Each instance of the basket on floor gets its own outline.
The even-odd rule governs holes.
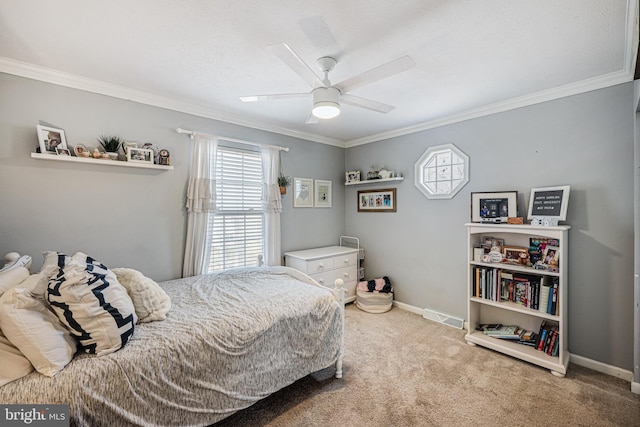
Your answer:
[[[388,277],[384,276],[384,277],[366,281],[358,282],[355,306],[366,312],[373,313],[383,313],[391,310],[393,303],[393,289],[390,281]]]

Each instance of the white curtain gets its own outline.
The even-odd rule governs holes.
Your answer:
[[[281,265],[281,235],[280,214],[282,211],[281,197],[277,180],[280,169],[280,149],[265,146],[261,148],[263,171],[263,182],[264,182],[262,194],[264,218],[264,261],[267,266]]]
[[[183,269],[183,278],[207,273],[207,266],[210,256],[211,237],[207,231],[209,217],[215,210],[216,192],[215,171],[216,157],[218,141],[217,137],[206,135],[195,134],[190,177],[188,185],[186,206],[188,218],[186,242]]]

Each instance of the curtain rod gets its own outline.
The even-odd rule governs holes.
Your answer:
[[[281,151],[289,152],[289,148],[287,147],[277,146],[248,141],[226,137],[218,136],[219,139],[227,141],[263,147],[262,146],[277,148]],[[181,134],[187,134],[193,137],[197,132],[180,128],[177,128],[176,131]],[[208,136],[213,136],[212,134]]]

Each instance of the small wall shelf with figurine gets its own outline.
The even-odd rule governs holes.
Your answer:
[[[391,177],[393,178],[378,179],[374,179],[361,181],[357,181],[345,182],[345,186],[358,185],[368,184],[372,184],[384,182],[396,181],[400,181],[404,180],[404,177]]]
[[[90,164],[98,164],[108,166],[113,166],[133,168],[139,168],[160,170],[165,171],[174,169],[174,167],[169,165],[160,165],[143,162],[139,162],[123,161],[104,159],[84,158],[66,155],[61,155],[37,153],[31,153],[31,158],[42,160],[57,161]]]

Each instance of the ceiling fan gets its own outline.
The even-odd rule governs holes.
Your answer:
[[[240,100],[244,102],[253,102],[269,100],[297,98],[311,96],[313,101],[313,108],[307,119],[306,123],[318,123],[319,119],[330,119],[340,114],[340,102],[378,112],[385,113],[392,111],[396,107],[350,94],[348,92],[399,73],[415,66],[415,62],[408,56],[404,56],[354,76],[334,85],[330,81],[328,75],[337,63],[336,59],[329,57],[322,57],[317,60],[317,64],[324,75],[323,79],[317,76],[305,62],[285,43],[270,45],[269,49],[306,82],[312,87],[312,91],[305,93],[294,93],[240,96]]]

